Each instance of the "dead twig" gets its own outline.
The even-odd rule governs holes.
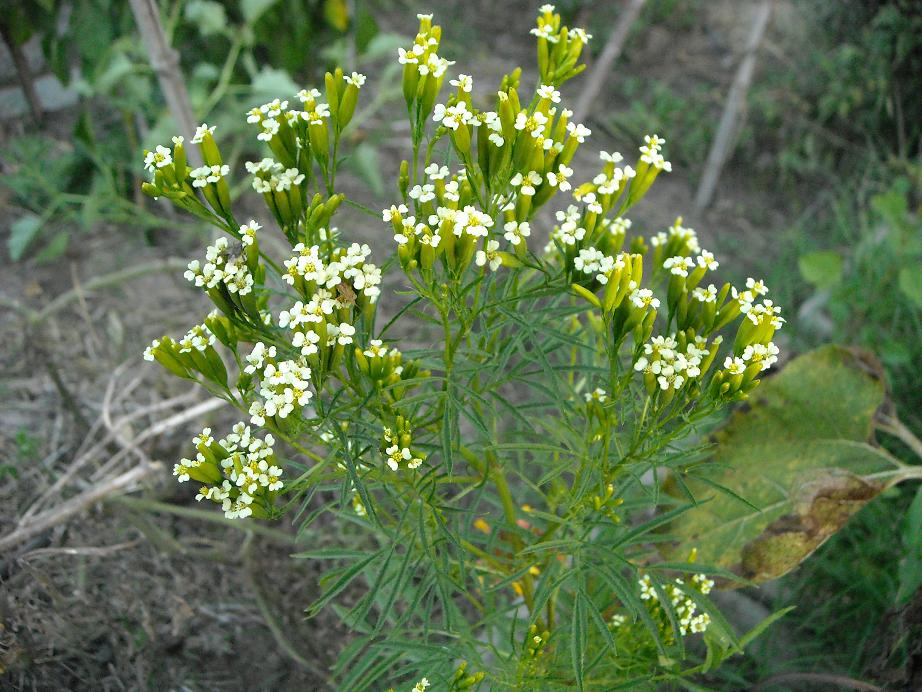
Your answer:
[[[135,539],[135,540],[107,546],[86,546],[76,547],[42,548],[30,551],[19,558],[20,561],[25,561],[39,557],[67,555],[68,556],[79,556],[106,557],[127,549],[135,548],[142,543],[142,539]]]
[[[164,467],[159,461],[154,463],[138,466],[120,475],[94,486],[54,508],[35,516],[33,520],[0,538],[0,552],[7,550],[28,539],[68,520],[72,517],[85,511],[110,496],[128,490],[144,479],[156,473],[163,471]]]
[[[731,85],[715,138],[709,153],[700,184],[695,197],[695,204],[698,209],[704,209],[711,203],[722,168],[731,152],[745,115],[745,99],[753,76],[758,50],[764,36],[774,4],[774,0],[763,0],[762,4],[757,8],[744,54]]]
[[[584,87],[573,109],[573,122],[583,122],[590,111],[591,106],[598,96],[605,81],[609,74],[614,63],[620,55],[631,27],[635,22],[646,0],[629,0],[595,64],[590,71]]]
[[[20,527],[30,523],[30,518],[37,513],[38,509],[55,495],[63,490],[85,464],[103,451],[112,441],[112,434],[107,434],[103,439],[75,458],[64,473],[25,511],[19,522]],[[169,417],[147,428],[132,441],[135,446],[154,436],[160,434],[193,418],[197,418],[204,413],[223,406],[226,402],[219,399],[211,399]],[[124,426],[126,422],[177,403],[188,398],[188,394],[155,404],[128,415],[113,424],[116,430]],[[94,474],[93,479],[102,476],[127,455],[129,448],[124,447],[115,454]],[[97,423],[93,428],[99,428]]]
[[[8,26],[0,19],[0,35],[10,51],[21,87],[31,113],[37,123],[41,123],[44,115],[40,100],[36,91],[27,59],[21,47],[11,34]]]
[[[131,451],[135,451],[137,446],[143,442],[191,420],[199,419],[203,414],[227,405],[228,402],[222,399],[208,399],[152,425],[137,435],[115,455],[96,471],[91,478],[95,480],[104,475],[119,461]],[[122,443],[116,438],[116,442]]]

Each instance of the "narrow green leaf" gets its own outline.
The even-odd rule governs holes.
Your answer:
[[[764,633],[770,626],[795,609],[797,606],[788,606],[772,614],[763,620],[758,624],[739,638],[739,644],[741,649],[745,649],[748,645]]]
[[[317,600],[308,607],[306,611],[307,618],[314,617],[334,598],[346,588],[365,568],[369,566],[381,556],[381,550],[368,556],[343,572],[334,584]]]
[[[575,595],[573,611],[571,615],[570,639],[571,649],[571,661],[578,691],[584,689],[584,663],[586,638],[585,625],[585,605],[582,592],[578,590]]]

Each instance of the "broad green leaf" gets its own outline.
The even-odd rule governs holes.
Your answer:
[[[363,142],[355,148],[348,162],[353,169],[372,190],[373,194],[379,197],[384,195],[385,188],[384,181],[381,171],[381,165],[375,147],[367,142]]]
[[[185,6],[184,13],[185,19],[196,26],[201,36],[205,37],[222,32],[227,25],[227,19],[225,8],[219,3],[212,0],[190,0]]]
[[[356,49],[359,54],[364,54],[370,43],[378,34],[379,29],[372,13],[367,10],[363,2],[356,10],[355,29],[355,39]]]
[[[901,291],[915,306],[922,308],[922,274],[917,267],[913,268],[905,267],[899,272],[898,279],[898,284]]]
[[[906,604],[922,584],[922,488],[920,486],[905,518],[905,525],[902,538],[905,549],[905,555],[899,565],[899,590],[896,598],[898,606]]]
[[[808,253],[800,257],[798,261],[799,270],[804,279],[820,289],[827,289],[837,284],[841,278],[843,269],[843,258],[838,252],[829,250]]]
[[[10,256],[13,261],[19,261],[23,256],[30,245],[40,231],[42,226],[42,222],[41,218],[34,214],[29,213],[21,217],[12,223],[10,236],[8,240],[8,248]]]
[[[240,4],[240,8],[246,23],[251,24],[255,23],[262,15],[265,11],[277,3],[279,0],[241,0]]]
[[[874,417],[887,400],[881,365],[869,354],[837,346],[827,346],[794,359],[781,373],[766,380],[754,393],[748,405],[736,412],[716,436],[711,461],[695,471],[744,498],[759,510],[687,474],[682,479],[698,500],[711,499],[665,527],[665,532],[679,540],[662,549],[670,558],[681,559],[696,547],[701,562],[730,570],[755,582],[763,582],[790,572],[842,526],[848,518],[887,487],[909,476],[902,473],[903,466],[875,444]],[[674,480],[666,485],[670,493],[681,496]]]
[[[254,97],[257,101],[262,98],[274,98],[281,94],[293,94],[301,88],[294,82],[289,74],[283,70],[268,67],[264,67],[252,77],[251,81]]]

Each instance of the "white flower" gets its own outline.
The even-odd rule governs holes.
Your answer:
[[[543,38],[552,43],[557,43],[560,39],[555,35],[553,33],[553,27],[549,24],[544,24],[544,25],[530,30],[531,34],[539,38]]]
[[[711,271],[716,270],[719,266],[719,264],[712,253],[706,250],[702,250],[700,254],[696,259],[698,266]]]
[[[159,339],[154,339],[148,347],[146,347],[143,353],[143,356],[146,361],[154,361],[155,359],[153,351],[159,347],[161,343]]]
[[[388,347],[384,345],[382,340],[378,339],[374,339],[369,342],[369,347],[363,351],[364,355],[370,358],[375,357],[385,357],[389,351]]]
[[[744,373],[746,368],[746,363],[742,358],[729,356],[725,359],[724,368],[732,375],[740,375]]]
[[[648,575],[644,575],[642,579],[638,582],[641,588],[641,594],[640,596],[641,600],[649,600],[658,601],[658,594],[654,588],[651,580]]]
[[[388,209],[384,209],[382,212],[382,217],[384,222],[392,222],[396,219],[398,219],[404,214],[408,213],[408,208],[403,204],[398,205],[393,205]]]
[[[475,121],[475,117],[473,113],[467,110],[467,104],[462,101],[451,106],[446,107],[441,104],[437,104],[433,113],[433,120],[436,122],[441,122],[443,126],[455,131],[462,125],[468,125]]]
[[[656,298],[651,290],[643,288],[645,289],[636,289],[630,294],[629,298],[634,305],[639,308],[644,308],[651,307],[654,309],[658,309],[660,305],[660,301]]]
[[[651,135],[645,135],[644,140],[647,147],[651,150],[655,151],[659,151],[666,140],[662,138],[655,134]]]
[[[591,247],[589,248],[580,249],[576,258],[574,258],[574,266],[577,270],[587,274],[592,274],[601,270],[602,262],[606,258],[606,254],[595,248]]]
[[[351,76],[347,76],[344,78],[347,83],[356,87],[357,88],[361,88],[366,81],[366,76],[357,72],[353,72]]]
[[[574,27],[569,30],[570,35],[580,41],[584,44],[588,44],[590,39],[591,41],[592,35],[587,33],[584,29],[578,27]]]
[[[263,369],[266,357],[274,359],[276,355],[276,349],[274,345],[267,348],[263,342],[257,342],[252,349],[250,354],[244,357],[248,365],[244,368],[244,372],[248,374],[252,374]]]
[[[693,265],[693,259],[690,257],[675,256],[669,258],[664,262],[663,267],[670,270],[671,274],[687,278],[689,270]]]
[[[425,692],[425,689],[429,687],[431,683],[429,681],[425,676],[420,681],[415,684],[411,691],[412,692]]]
[[[438,163],[432,163],[423,170],[429,179],[435,181],[445,179],[450,176],[450,171],[447,166],[436,164]]]
[[[317,88],[313,88],[309,90],[301,89],[295,96],[304,104],[309,102],[313,103],[316,99],[321,97],[321,93]]]
[[[746,281],[746,286],[749,291],[756,296],[761,295],[766,295],[769,291],[762,280],[756,280],[749,276]]]
[[[195,133],[191,141],[196,144],[203,141],[206,134],[213,134],[216,126],[210,126],[210,127],[206,124],[202,124],[197,128]]]
[[[229,166],[225,164],[224,165],[202,166],[191,171],[190,174],[193,179],[192,187],[205,187],[206,184],[219,182],[223,177],[229,174],[230,170]]]
[[[477,251],[475,261],[478,266],[484,266],[489,262],[490,271],[496,271],[502,263],[502,261],[498,253],[499,245],[498,241],[492,240],[488,240],[486,244],[486,249]]]
[[[601,403],[605,403],[607,400],[607,394],[605,390],[597,387],[594,391],[585,393],[584,396],[587,403],[594,401]]]
[[[563,164],[560,164],[556,173],[552,171],[546,174],[548,184],[553,187],[557,187],[560,191],[565,192],[571,190],[571,185],[568,181],[569,176],[573,175],[573,169],[570,168]]]
[[[172,158],[170,150],[162,145],[157,145],[155,151],[151,152],[147,152],[144,162],[146,169],[153,174],[156,168],[161,168],[172,163]]]
[[[338,326],[338,336],[337,341],[339,345],[347,345],[352,343],[356,330],[353,325],[343,322]]]
[[[604,151],[599,152],[600,159],[607,162],[618,163],[623,160],[623,156],[618,152],[609,153]]]
[[[561,99],[560,92],[551,85],[541,85],[536,92],[540,99],[548,99],[553,103],[560,103]]]
[[[253,244],[255,240],[257,231],[262,227],[254,220],[250,220],[248,224],[241,225],[239,229],[241,236],[241,243],[245,246],[249,246]]]
[[[504,224],[504,236],[512,245],[517,246],[523,239],[530,236],[530,226],[528,222],[517,222],[513,220]]]
[[[583,125],[570,122],[567,125],[567,129],[571,136],[572,137],[576,138],[578,143],[583,143],[587,137],[591,134],[591,130]]]
[[[449,84],[456,87],[461,91],[468,93],[472,93],[473,81],[470,75],[459,74],[457,79],[450,80]]]
[[[399,64],[418,64],[418,59],[417,55],[413,52],[407,52],[403,47],[398,47],[398,60]]]
[[[272,118],[266,118],[261,122],[262,132],[256,136],[258,140],[269,142],[278,131],[279,127],[279,122]]]
[[[698,287],[693,290],[692,297],[697,300],[704,303],[712,303],[716,301],[718,291],[716,286],[714,284],[710,284],[707,288]]]
[[[671,173],[671,163],[665,160],[660,151],[660,146],[665,140],[659,138],[655,135],[644,137],[647,144],[639,148],[642,155],[640,158],[641,161],[650,165],[659,170],[664,170]]]
[[[409,197],[421,203],[424,203],[433,200],[435,197],[435,186],[431,184],[424,184],[423,186],[415,185],[409,192]]]

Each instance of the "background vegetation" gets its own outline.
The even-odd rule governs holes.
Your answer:
[[[710,209],[696,212],[691,203],[745,39],[752,5],[722,0],[648,0],[589,120],[599,147],[625,150],[652,128],[664,135],[675,169],[665,193],[643,207],[634,222],[655,231],[673,222],[663,214],[685,207],[690,224],[744,276],[763,276],[789,317],[786,350],[794,354],[831,341],[867,348],[883,361],[896,410],[915,435],[922,436],[922,271],[922,120],[922,14],[911,0],[778,2],[747,100],[747,117]],[[10,532],[35,503],[68,497],[127,465],[136,454],[171,461],[197,420],[191,417],[145,438],[149,426],[199,403],[150,372],[135,380],[139,354],[156,324],[183,324],[203,307],[197,297],[160,270],[202,243],[202,229],[138,195],[141,150],[175,131],[127,3],[114,0],[4,2],[0,22],[7,47],[21,50],[37,78],[53,73],[78,99],[71,105],[15,114],[0,124],[0,188],[5,270],[0,278],[2,367],[0,418],[0,535]],[[309,566],[287,560],[294,537],[285,525],[245,534],[195,507],[169,508],[179,499],[170,483],[157,481],[142,494],[96,506],[87,518],[56,528],[0,557],[0,669],[12,687],[180,686],[227,689],[323,681],[327,659],[349,643],[332,619],[301,620],[299,611],[318,587]],[[700,683],[719,688],[814,689],[850,677],[892,689],[922,687],[922,492],[908,483],[875,499],[796,572],[732,600],[741,631],[751,614],[797,607],[739,658]],[[196,117],[218,125],[236,166],[254,155],[256,141],[236,129],[246,108],[310,84],[337,61],[352,66],[392,64],[399,36],[413,33],[416,10],[458,18],[444,49],[475,61],[485,78],[504,71],[493,63],[531,63],[530,37],[507,32],[513,12],[532,17],[529,3],[435,2],[427,4],[324,0],[180,0],[160,3],[168,38],[176,46]],[[352,185],[390,186],[403,133],[392,128],[395,102],[385,72],[358,118]],[[572,0],[558,5],[569,18],[589,26],[599,51],[620,8],[617,3]],[[89,296],[88,280],[143,261],[153,269]],[[247,669],[241,650],[268,663],[259,673]],[[6,59],[8,92],[19,89],[12,59]],[[368,227],[368,243],[381,245],[389,240]],[[909,461],[911,451],[895,442],[891,451]],[[193,534],[183,523],[191,519],[202,527]]]

